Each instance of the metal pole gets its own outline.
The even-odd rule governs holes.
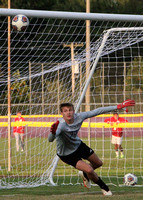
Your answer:
[[[104,63],[102,63],[102,102],[104,108]]]
[[[102,130],[102,159],[104,159],[105,145],[105,137],[104,132],[105,134],[104,127],[103,125]]]
[[[74,54],[74,48],[78,47],[82,47],[83,45],[83,43],[77,44],[79,43],[75,43],[75,45],[73,42],[69,44],[64,44],[63,47],[70,47],[71,49],[71,57],[72,67],[71,65],[72,69],[72,94],[74,98],[75,83],[75,69]]]
[[[44,65],[42,63],[42,114],[44,114],[44,72],[43,74],[44,70],[43,67],[44,69]]]
[[[124,62],[124,91],[123,89],[124,93],[123,91],[124,100],[125,102],[126,98],[126,62]]]
[[[72,41],[71,46],[71,54],[72,68],[72,94],[74,98],[74,96],[75,82],[75,77],[74,76],[75,72],[74,67],[75,69],[74,62],[74,44]]]
[[[60,91],[59,78],[60,78],[59,75],[59,67],[57,72],[58,74],[57,87],[58,85],[58,116],[60,113],[60,108],[59,110],[60,102]]]
[[[90,20],[86,20],[86,80],[87,80],[89,75],[90,69]],[[89,84],[87,89],[85,98],[86,102],[86,111],[90,111],[90,84]],[[88,118],[88,145],[91,146],[91,137],[90,122],[90,118]],[[86,0],[86,13],[90,13],[90,0]]]
[[[11,71],[10,66],[11,68],[10,57],[10,53],[11,55],[10,48],[10,42],[11,38],[10,34],[11,30],[10,28],[10,24],[11,20],[9,15],[8,17],[8,171],[11,171]],[[8,0],[8,8],[9,10],[11,6],[10,1],[11,0]]]
[[[25,128],[26,140],[25,142],[25,146],[26,158],[28,154],[27,142],[28,136],[27,138],[28,130],[28,125],[26,125]]]
[[[143,15],[139,15],[115,14],[97,13],[92,13],[74,12],[69,12],[51,11],[34,10],[18,9],[11,9],[9,10],[4,8],[0,8],[0,16],[8,16],[6,15],[13,16],[19,14],[23,14],[29,17],[46,18],[51,18],[64,19],[87,20],[104,21],[121,21],[138,22],[142,22],[143,20]]]
[[[80,94],[81,96],[82,84],[82,64],[80,64]],[[80,112],[82,112],[82,103],[80,107]]]
[[[90,69],[90,20],[86,20],[86,80],[87,80],[89,75]],[[90,104],[89,106],[90,102],[90,84],[89,84],[87,89],[85,99],[86,97],[86,111],[89,111],[90,109]],[[89,13],[90,11],[90,0],[86,0],[86,13]]]
[[[30,106],[30,116],[31,114],[31,62],[29,60],[29,86],[30,94],[29,98]]]

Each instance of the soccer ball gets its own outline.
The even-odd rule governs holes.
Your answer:
[[[18,14],[20,15],[16,15],[12,20],[12,26],[14,30],[19,31],[23,31],[28,27],[29,23],[29,19],[24,15]]]
[[[125,185],[132,186],[136,184],[137,184],[137,177],[133,174],[129,173],[125,175],[123,181]]]

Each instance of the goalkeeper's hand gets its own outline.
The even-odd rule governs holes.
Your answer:
[[[59,120],[56,121],[56,122],[51,125],[50,131],[52,134],[56,134],[56,132],[59,122]]]
[[[135,106],[135,102],[136,101],[129,99],[127,100],[122,103],[117,105],[117,109],[123,109],[130,106]]]

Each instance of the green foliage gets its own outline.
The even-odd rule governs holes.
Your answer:
[[[86,0],[41,0],[43,1],[35,0],[31,0],[27,1],[23,0],[15,0],[11,1],[11,8],[24,9],[46,10],[61,11],[81,12],[85,12],[86,10]],[[90,8],[91,12],[96,13],[96,12],[103,13],[119,13],[138,14],[143,14],[143,4],[142,0],[90,0]],[[6,8],[7,8],[7,0],[0,0],[0,6]]]
[[[143,58],[141,57],[137,58],[135,58],[132,63],[128,68],[127,71],[126,86],[126,90],[129,91],[134,91],[134,92],[138,91],[139,93],[143,91]]]
[[[79,12],[84,11],[85,13],[85,0],[59,0],[55,1],[56,3],[53,8],[55,9],[53,10],[57,10],[61,11],[59,10],[66,11],[77,12],[81,11]]]
[[[6,0],[0,0],[0,7],[3,8],[7,8],[8,6],[8,1]]]
[[[95,12],[108,13],[118,13],[135,14],[143,14],[143,1],[141,0],[91,0],[91,12]]]
[[[31,0],[27,1],[23,0],[13,0],[11,3],[11,8],[24,9],[30,9],[45,10],[52,10],[53,8],[53,4],[54,6],[57,0],[41,0],[43,1],[35,0]]]
[[[124,3],[124,10],[127,12],[125,13],[134,14],[143,14],[143,1],[141,0],[126,0]]]
[[[118,1],[110,0],[92,0],[91,3],[91,12],[92,12],[96,13],[94,12],[109,13],[113,13],[113,12],[117,13],[121,11],[119,8],[121,7],[120,3]]]
[[[66,102],[70,101],[72,92],[71,89],[71,87],[69,87],[69,84],[67,84],[62,81],[61,80],[58,84],[58,80],[51,83],[51,81],[46,80],[44,86],[45,84],[45,95],[44,99],[46,103],[57,103],[58,101],[58,97],[61,101],[61,99]],[[53,93],[54,90],[54,95]]]
[[[29,87],[26,82],[26,80],[22,79],[21,78],[20,74],[19,69],[15,71],[12,75],[12,79],[14,79],[13,83],[11,85],[11,103],[21,103],[25,102],[23,103],[29,102]]]

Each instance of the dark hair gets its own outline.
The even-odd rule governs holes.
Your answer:
[[[113,113],[114,116],[116,114],[119,115],[118,111],[116,109]]]
[[[18,111],[16,114],[20,114],[19,113],[21,114],[22,113]]]
[[[65,107],[72,107],[74,111],[74,107],[72,103],[61,103],[60,106],[60,110],[62,113],[62,108]]]

